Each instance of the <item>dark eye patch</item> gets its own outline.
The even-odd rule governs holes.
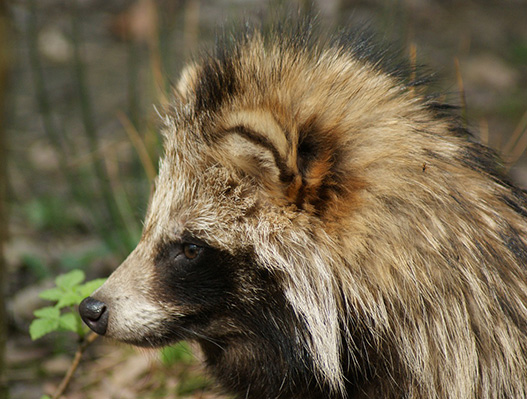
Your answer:
[[[155,260],[155,267],[160,271],[168,273],[192,273],[192,268],[196,267],[197,268],[204,266],[205,261],[204,257],[210,260],[210,256],[215,250],[207,246],[186,242],[175,241],[175,242],[166,243],[159,247],[157,253]]]
[[[164,300],[175,304],[192,306],[199,305],[200,310],[204,306],[213,308],[225,302],[232,292],[234,284],[234,268],[237,262],[234,256],[224,251],[212,247],[200,240],[184,235],[181,240],[165,243],[158,246],[155,261],[155,283],[154,292]]]
[[[204,242],[186,233],[178,240],[167,242],[157,246],[156,251],[155,262],[156,268],[164,267],[175,268],[181,268],[190,267],[193,265],[199,265],[201,262],[201,257],[215,251]]]

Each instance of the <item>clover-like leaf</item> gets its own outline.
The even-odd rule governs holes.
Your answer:
[[[30,334],[32,340],[36,340],[49,333],[53,332],[57,330],[59,326],[59,319],[58,318],[54,319],[36,319],[31,322],[29,330]]]
[[[73,291],[68,291],[70,292],[65,292],[59,300],[56,306],[59,309],[61,309],[68,306],[72,306],[77,304],[83,299],[77,292]]]
[[[78,305],[81,301],[104,283],[105,279],[97,279],[81,284],[85,278],[85,273],[80,270],[73,270],[56,278],[56,287],[41,292],[39,296],[44,299],[56,302],[55,306],[50,306],[39,309],[34,312],[36,319],[30,324],[30,334],[33,340],[37,339],[48,333],[58,330],[63,330],[75,332],[82,338],[86,333],[86,329],[81,320],[79,315],[72,309],[61,311],[64,308],[71,308],[75,305]]]
[[[65,330],[74,332],[78,332],[78,319],[75,314],[70,312],[71,313],[66,313],[60,316],[59,320],[59,324],[60,328]]]
[[[39,297],[46,300],[52,301],[56,301],[60,300],[60,299],[64,293],[64,291],[60,289],[55,287],[55,288],[48,289],[39,293]]]
[[[96,279],[86,282],[87,283],[81,285],[77,288],[77,292],[79,293],[81,300],[88,296],[89,296],[97,289],[106,281],[106,278],[98,278],[100,279]]]
[[[81,270],[75,269],[65,274],[58,276],[55,281],[57,286],[58,287],[65,290],[71,289],[81,283],[85,278],[85,273]]]
[[[60,316],[60,311],[58,308],[49,306],[50,307],[46,307],[38,309],[34,311],[34,315],[38,318],[45,319],[58,319]]]

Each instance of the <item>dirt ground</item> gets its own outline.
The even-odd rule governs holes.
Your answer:
[[[215,29],[226,21],[238,20],[244,16],[255,16],[278,3],[253,0],[76,0],[12,0],[10,4],[14,29],[16,62],[12,73],[8,123],[10,208],[10,239],[7,246],[9,335],[7,351],[8,373],[12,398],[28,399],[53,392],[70,363],[76,344],[73,336],[62,333],[32,342],[27,334],[33,311],[45,304],[37,293],[50,285],[54,274],[74,264],[88,265],[89,278],[108,275],[121,261],[123,254],[104,250],[101,240],[86,221],[93,210],[86,204],[71,203],[61,200],[71,188],[65,183],[63,166],[57,153],[75,148],[67,167],[80,167],[94,155],[81,131],[86,123],[82,99],[78,94],[74,68],[76,28],[81,28],[82,62],[91,100],[90,122],[98,135],[101,145],[119,159],[118,163],[107,162],[108,169],[123,167],[133,150],[119,115],[125,113],[132,121],[139,114],[137,126],[155,126],[156,114],[152,104],[159,103],[152,49],[157,49],[168,82],[174,82],[188,57],[212,43]],[[405,55],[415,45],[418,62],[437,75],[434,90],[444,93],[446,101],[465,106],[474,136],[501,152],[519,186],[527,187],[527,158],[523,153],[525,137],[512,141],[510,137],[527,126],[527,0],[332,0],[312,2],[324,24],[331,26],[367,24],[377,31],[382,40],[392,43]],[[108,399],[164,397],[173,398],[221,398],[212,383],[203,377],[197,361],[188,360],[172,367],[164,366],[153,351],[147,353],[100,339],[90,349],[65,397]],[[132,182],[138,193],[131,218],[140,226],[149,188],[145,177]],[[50,111],[46,114],[39,97],[36,69],[42,72]],[[64,137],[59,147],[46,132],[46,123],[58,126]],[[32,54],[38,54],[40,65],[35,65]],[[462,84],[464,100],[459,96]]]

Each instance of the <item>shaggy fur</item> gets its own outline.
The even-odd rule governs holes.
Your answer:
[[[472,141],[451,108],[426,97],[414,83],[406,80],[412,71],[385,67],[382,56],[358,37],[321,40],[305,25],[289,32],[279,28],[270,34],[250,29],[234,42],[222,42],[214,53],[184,70],[173,104],[165,119],[165,152],[139,246],[93,297],[104,304],[109,315],[105,336],[138,345],[159,346],[185,338],[200,342],[209,366],[221,384],[241,398],[267,399],[284,398],[394,398],[518,399],[527,397],[527,196],[509,182],[492,151]]]

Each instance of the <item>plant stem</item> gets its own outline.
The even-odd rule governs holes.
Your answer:
[[[55,392],[52,396],[52,399],[57,399],[61,397],[64,393],[72,379],[73,376],[80,363],[83,354],[89,345],[95,341],[98,337],[97,333],[91,332],[80,342],[71,365],[70,366],[65,376],[61,382],[59,386]]]

